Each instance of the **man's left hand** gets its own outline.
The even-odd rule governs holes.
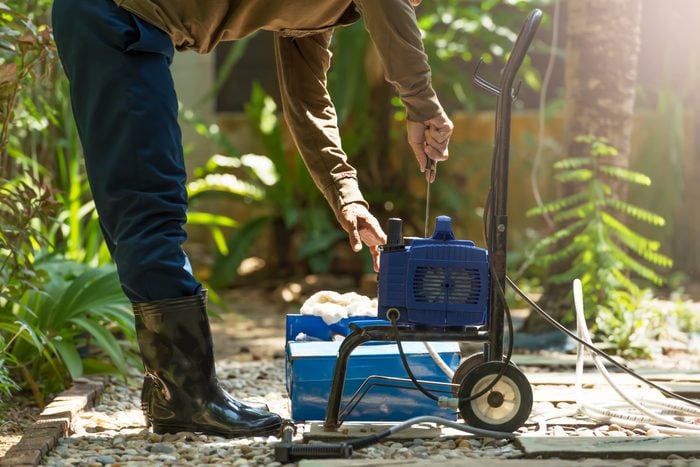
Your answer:
[[[341,225],[348,234],[351,247],[355,252],[360,252],[363,243],[368,246],[373,259],[373,265],[375,273],[379,271],[379,246],[386,244],[387,238],[378,221],[362,203],[352,203],[342,207],[339,218]]]

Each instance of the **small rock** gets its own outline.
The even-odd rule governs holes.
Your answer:
[[[96,461],[103,465],[113,464],[116,462],[115,461],[114,457],[107,455],[103,455],[95,458]]]
[[[470,440],[464,439],[460,439],[457,443],[457,447],[461,448],[470,449],[472,448],[472,444],[471,444]]]
[[[646,430],[646,435],[649,436],[660,436],[661,433],[660,432],[657,428],[652,427]]]
[[[160,443],[156,443],[151,446],[150,449],[151,453],[170,454],[176,452],[176,448],[170,444]]]

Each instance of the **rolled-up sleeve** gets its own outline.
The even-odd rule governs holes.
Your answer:
[[[431,83],[431,71],[424,49],[420,30],[417,24],[415,10],[408,0],[353,0],[363,17],[366,28],[375,46],[384,66],[386,79],[394,85],[407,111],[407,119],[414,121],[426,121],[443,111]]]
[[[336,112],[327,90],[327,72],[330,66],[331,54],[329,47],[331,32],[324,32],[300,37],[283,37],[280,33],[275,34],[275,49],[278,75],[284,116],[296,144],[313,179],[328,201],[337,217],[344,205],[357,202],[366,204],[358,186],[356,170],[348,163],[347,156],[342,149],[337,120]]]

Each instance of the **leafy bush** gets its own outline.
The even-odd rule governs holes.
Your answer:
[[[620,200],[612,188],[611,181],[623,184],[649,185],[652,181],[646,175],[608,163],[608,159],[617,156],[617,151],[604,139],[581,135],[576,141],[590,145],[590,156],[577,158],[566,158],[555,163],[556,179],[562,183],[576,182],[580,188],[576,193],[545,204],[528,212],[530,216],[546,213],[551,213],[559,229],[537,243],[532,252],[533,256],[541,255],[536,261],[545,266],[560,263],[566,264],[565,271],[546,278],[550,282],[556,284],[568,283],[580,277],[583,287],[587,317],[597,316],[600,329],[612,329],[629,319],[645,293],[632,281],[631,274],[660,286],[664,280],[653,267],[669,268],[672,264],[671,259],[660,253],[660,243],[641,235],[619,218],[627,218],[655,226],[664,226],[664,219],[650,211]],[[633,326],[640,321],[636,318],[622,328]],[[632,333],[621,330],[626,335],[625,339],[631,338]],[[621,337],[616,340],[625,345]]]
[[[51,0],[8,0],[0,3],[0,194],[0,363],[0,393],[15,389],[17,383],[31,390],[38,404],[42,405],[45,394],[61,389],[73,378],[92,371],[125,371],[125,361],[129,359],[128,349],[133,345],[133,320],[113,266],[95,267],[109,260],[82,166],[82,154],[69,104],[67,82],[61,73],[46,80],[58,67],[48,19]]]
[[[45,14],[50,4],[47,0],[37,1],[19,0],[0,3],[0,176],[8,179],[14,176],[9,156],[13,154],[21,159],[24,155],[19,149],[21,139],[34,129],[46,129],[49,115],[41,111],[44,103],[30,92],[48,82],[43,78],[51,72],[55,63],[55,51],[50,29],[46,24]]]
[[[17,365],[21,369],[26,383],[36,391],[41,385],[44,393],[59,389],[70,380],[80,377],[86,372],[108,372],[126,374],[127,370],[128,352],[134,348],[133,319],[130,303],[122,292],[116,270],[113,265],[105,265],[97,268],[53,255],[40,258],[34,266],[46,273],[46,279],[41,289],[27,293],[14,315],[14,319],[22,325],[22,332],[10,348]]]
[[[8,362],[5,361],[12,356],[7,352],[7,347],[2,334],[0,334],[0,403],[2,400],[3,396],[10,396],[14,390],[20,389],[19,387],[11,377],[10,375]]]
[[[288,152],[283,142],[281,125],[276,112],[276,103],[256,84],[250,102],[246,107],[246,114],[260,138],[265,149],[266,155],[241,154],[229,140],[215,128],[203,122],[190,112],[185,112],[185,118],[202,135],[215,142],[227,155],[216,154],[194,172],[195,178],[188,185],[188,193],[193,206],[197,207],[198,199],[213,196],[224,196],[256,206],[255,213],[251,218],[241,221],[196,211],[188,215],[188,223],[205,225],[212,231],[219,253],[214,263],[210,281],[213,286],[224,286],[234,280],[239,263],[250,254],[250,250],[266,229],[270,228],[275,242],[275,256],[284,265],[286,258],[306,261],[313,272],[323,272],[328,269],[332,255],[331,246],[346,235],[340,229],[298,154]],[[231,227],[234,231],[226,238],[221,227]],[[296,250],[297,258],[289,258],[289,253]]]

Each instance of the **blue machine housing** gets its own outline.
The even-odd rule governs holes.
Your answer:
[[[451,217],[439,216],[436,220],[436,228],[431,238],[420,238],[406,239],[400,236],[400,219],[398,229],[390,229],[388,243],[381,252],[378,285],[378,318],[387,319],[387,311],[393,308],[400,312],[398,322],[436,328],[488,325],[489,258],[487,250],[476,247],[472,241],[455,239],[451,224]]]

